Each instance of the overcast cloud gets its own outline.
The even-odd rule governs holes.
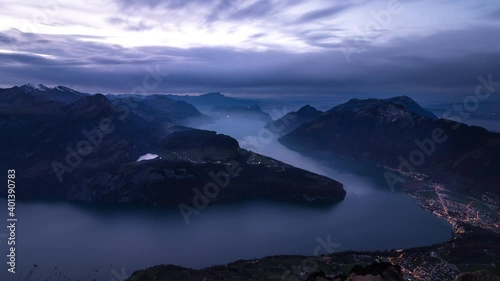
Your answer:
[[[101,1],[74,1],[64,0],[32,1],[3,0],[0,5],[0,86],[4,87],[28,83],[52,85],[64,85],[90,92],[129,93],[154,68],[163,82],[149,92],[176,93],[199,93],[218,91],[235,94],[316,95],[363,92],[384,93],[430,93],[471,92],[479,76],[491,74],[500,81],[500,5],[497,0],[471,1],[467,0],[377,1],[350,0],[340,1],[318,0],[169,0],[139,1],[127,0]]]

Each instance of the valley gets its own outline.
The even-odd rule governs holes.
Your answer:
[[[299,149],[288,140],[319,120],[329,122],[329,114],[307,106],[272,121],[259,107],[233,106],[220,107],[214,111],[201,112],[188,104],[169,109],[177,101],[158,96],[121,98],[79,94],[76,102],[56,98],[79,92],[57,87],[51,101],[39,101],[35,111],[3,112],[12,122],[1,125],[14,131],[13,139],[4,139],[4,147],[22,146],[28,153],[24,155],[5,151],[24,176],[21,183],[19,212],[32,231],[39,233],[40,239],[29,238],[20,226],[20,240],[28,242],[18,247],[21,255],[29,258],[20,260],[18,266],[25,273],[35,264],[39,276],[50,274],[49,268],[57,266],[56,274],[80,278],[107,279],[130,275],[129,280],[152,280],[160,274],[198,276],[237,279],[247,275],[256,278],[269,278],[268,274],[300,280],[316,276],[332,280],[343,274],[356,274],[356,266],[379,263],[382,269],[409,280],[447,280],[463,272],[486,269],[498,274],[498,197],[493,193],[477,193],[476,189],[449,188],[442,178],[427,175],[427,168],[410,157],[401,166],[392,160],[381,162],[376,151],[372,153],[364,145],[365,153],[322,153],[316,149],[332,148],[319,143],[311,150],[305,150],[306,140]],[[369,113],[363,112],[362,118],[374,117],[381,127],[403,118],[405,127],[436,121],[437,117],[405,97],[385,113],[385,100],[370,100]],[[444,133],[430,133],[430,139],[424,138],[426,129],[409,148],[415,147],[428,158],[422,162],[433,163],[435,155],[446,158],[441,146]],[[41,94],[33,87],[21,88],[19,103],[31,103]],[[339,105],[341,116],[364,107],[363,100],[353,100],[354,104]],[[42,120],[45,126],[23,142],[15,143]],[[73,262],[64,259],[67,248],[81,254]],[[165,263],[177,266],[159,266],[141,272],[137,269]],[[43,237],[61,237],[53,244],[44,242]],[[101,249],[84,254],[90,243]],[[422,114],[430,121],[412,120],[416,114]],[[71,229],[79,234],[61,238]],[[365,133],[348,130],[343,135]],[[53,218],[49,229],[45,218]],[[385,151],[386,160],[395,155]],[[147,249],[148,260],[141,254]],[[313,260],[314,267],[304,267]],[[316,136],[315,132],[300,136]]]

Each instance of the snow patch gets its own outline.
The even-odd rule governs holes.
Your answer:
[[[63,86],[58,86],[54,89],[56,89],[60,91],[65,91],[76,94],[80,94],[80,93],[70,88]]]
[[[158,158],[158,155],[149,153],[144,155],[143,155],[139,157],[139,158],[136,162],[151,160]]]
[[[42,84],[39,84],[36,88],[36,90],[43,92],[45,91],[49,91],[51,89]]]

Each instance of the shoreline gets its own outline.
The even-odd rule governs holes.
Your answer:
[[[267,267],[269,263],[273,264],[276,260],[287,259],[298,261],[299,265],[305,260],[315,260],[318,264],[318,268],[339,268],[335,273],[345,273],[349,266],[359,264],[368,264],[372,262],[388,262],[400,266],[407,276],[418,276],[428,271],[429,266],[418,267],[414,266],[416,260],[423,256],[430,256],[438,261],[438,265],[433,265],[431,270],[437,272],[445,271],[449,274],[457,274],[461,271],[452,263],[447,262],[446,258],[441,258],[443,250],[454,246],[457,241],[464,240],[463,235],[476,231],[476,229],[469,230],[468,224],[476,228],[484,229],[485,222],[476,220],[470,215],[467,222],[463,220],[464,213],[459,211],[468,210],[458,208],[468,205],[451,205],[455,208],[445,210],[446,204],[436,204],[439,197],[433,197],[428,194],[442,194],[446,203],[454,193],[442,186],[427,182],[414,182],[401,190],[413,198],[418,206],[444,220],[452,226],[452,238],[441,243],[425,246],[384,251],[358,251],[348,250],[320,256],[286,255],[274,255],[256,259],[234,261],[224,265],[214,265],[199,269],[193,269],[172,265],[159,265],[146,269],[139,270],[130,276],[128,280],[135,280],[134,274],[160,268],[171,268],[172,272],[185,271],[203,274],[207,271],[216,271],[249,263],[263,267]],[[496,199],[487,197],[488,204],[494,204]],[[477,209],[471,204],[468,209],[470,214]],[[295,265],[285,263],[277,268],[285,268]],[[497,226],[492,233],[498,237],[499,233]],[[479,213],[479,219],[488,218]],[[342,260],[350,260],[353,262],[347,263]],[[408,280],[426,280],[416,278]],[[463,199],[469,196],[462,195]],[[434,279],[438,281],[447,279]],[[473,198],[478,201],[481,199]]]
[[[386,251],[346,251],[317,256],[277,255],[269,256],[258,259],[240,260],[223,265],[216,265],[201,269],[192,269],[171,265],[157,265],[150,268],[137,271],[126,280],[134,281],[145,274],[152,277],[160,271],[168,272],[168,274],[179,274],[184,271],[194,276],[212,276],[211,274],[231,276],[231,272],[240,267],[245,267],[245,274],[252,274],[265,268],[270,271],[282,270],[284,275],[293,273],[293,267],[302,267],[301,273],[296,276],[297,280],[306,280],[306,276],[315,272],[320,269],[331,276],[345,273],[355,265],[368,265],[374,262],[386,262],[400,266],[406,280],[452,280],[462,272],[466,272],[467,264],[456,264],[449,260],[449,252],[465,251],[464,255],[470,251],[469,244],[474,244],[478,251],[482,247],[486,248],[491,246],[493,254],[500,256],[500,242],[492,245],[491,241],[474,238],[477,233],[482,234],[496,242],[500,236],[500,230],[498,225],[491,225],[484,221],[479,221],[467,216],[465,221],[460,219],[461,212],[458,204],[452,204],[452,209],[446,208],[446,204],[440,200],[441,204],[436,204],[435,198],[425,198],[422,193],[431,192],[448,194],[452,192],[439,185],[422,182],[413,182],[411,189],[401,189],[415,200],[418,206],[438,217],[445,220],[452,228],[452,238],[442,243],[426,246]],[[476,267],[493,271],[494,274],[500,274],[500,270],[493,262],[489,264],[475,264]],[[316,265],[314,269],[310,271],[303,266],[304,262],[311,262]],[[492,205],[496,200],[488,197]],[[353,263],[345,263],[344,260],[351,260]],[[488,225],[495,228],[483,228]],[[469,204],[469,214],[471,211],[471,204]],[[254,265],[249,270],[248,265]],[[287,260],[296,261],[291,263]]]

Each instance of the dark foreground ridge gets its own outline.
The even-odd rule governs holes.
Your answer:
[[[261,263],[259,260],[249,261],[240,261],[228,265],[201,270],[191,270],[174,266],[159,266],[134,273],[127,281],[141,281],[156,280],[160,281],[201,280],[294,280],[319,281],[404,281],[400,267],[385,262],[381,263],[376,262],[365,266],[359,265],[355,266],[349,271],[343,274],[336,274],[326,273],[319,269],[325,267],[326,264],[319,264],[309,259],[308,265],[297,267],[297,272],[286,271],[280,274],[277,263],[282,262],[283,264],[297,262],[301,262],[300,257],[288,256],[280,256],[282,257],[266,258],[266,264],[267,270],[260,270],[255,266]],[[309,273],[308,270],[316,267],[316,271]]]
[[[467,225],[462,225],[467,231],[462,234],[458,234],[450,241],[442,244],[426,247],[411,249],[380,252],[352,252],[335,253],[319,256],[275,256],[249,260],[241,260],[225,265],[215,266],[199,270],[190,269],[171,265],[160,265],[135,272],[126,280],[136,281],[218,280],[273,280],[298,281],[307,280],[322,281],[326,280],[378,281],[422,280],[443,281],[464,281],[469,280],[480,281],[499,281],[500,270],[496,265],[500,259],[500,240],[497,234]],[[486,251],[489,261],[483,265]],[[489,268],[477,271],[481,267]]]

